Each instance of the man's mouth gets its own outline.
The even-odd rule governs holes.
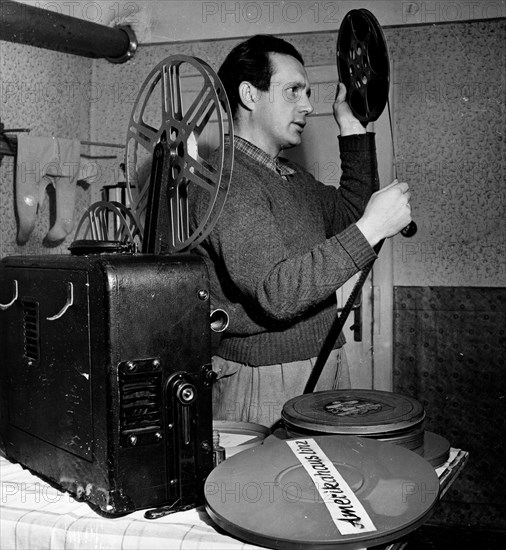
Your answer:
[[[300,128],[300,131],[303,131],[305,127],[306,123],[304,122],[298,121],[294,121],[293,124]]]

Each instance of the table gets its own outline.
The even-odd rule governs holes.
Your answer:
[[[177,513],[155,520],[144,519],[144,511],[138,511],[119,518],[104,518],[92,510],[86,503],[77,501],[69,494],[61,492],[20,466],[0,456],[0,549],[5,550],[85,549],[138,550],[173,550],[225,550],[230,549],[255,550],[261,547],[241,542],[222,532],[214,525],[203,507]],[[437,470],[443,495],[464,466],[468,456],[468,452],[452,448],[447,462]],[[384,550],[400,550],[406,543],[400,542],[384,546]]]

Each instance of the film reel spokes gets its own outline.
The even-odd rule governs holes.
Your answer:
[[[133,250],[140,250],[142,246],[143,235],[140,229],[140,224],[134,212],[121,203],[114,201],[99,201],[88,207],[78,224],[75,234],[75,240],[71,246],[71,251],[76,254],[82,250],[90,251],[95,250],[106,251],[127,246]]]
[[[226,95],[216,73],[203,61],[185,55],[177,55],[167,58],[154,67],[144,82],[131,115],[127,133],[126,172],[127,186],[131,206],[141,221],[145,233],[152,233],[148,240],[156,248],[145,252],[159,251],[169,253],[192,249],[209,234],[221,213],[228,191],[233,160],[233,151],[224,147],[225,135],[233,136],[232,118]],[[206,209],[202,217],[191,228],[189,218],[189,198],[192,194],[192,186],[206,195]],[[211,165],[205,158],[213,149],[215,162]]]

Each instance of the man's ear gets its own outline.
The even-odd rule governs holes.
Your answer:
[[[239,86],[239,94],[240,100],[244,107],[249,110],[252,110],[259,97],[259,92],[257,88],[249,82],[243,81]]]

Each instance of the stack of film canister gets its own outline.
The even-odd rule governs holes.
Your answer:
[[[319,435],[350,435],[370,438],[402,446],[424,457],[433,467],[437,468],[446,462],[449,456],[450,444],[444,437],[424,429],[425,411],[421,403],[410,397],[386,391],[359,389],[354,390],[334,390],[309,393],[291,399],[283,406],[282,417],[287,437],[299,437]]]

